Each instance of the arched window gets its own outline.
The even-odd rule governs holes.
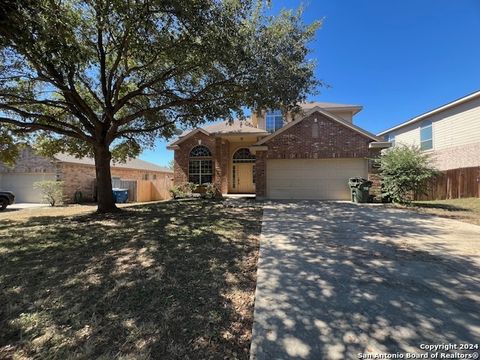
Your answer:
[[[192,149],[189,155],[189,181],[196,184],[200,184],[211,183],[213,175],[212,156],[210,150],[206,146],[200,145]]]
[[[200,145],[193,148],[190,153],[190,157],[210,157],[212,156],[210,151],[206,146]]]
[[[255,162],[255,157],[250,151],[248,148],[240,148],[234,153],[233,158],[233,163],[250,163]]]

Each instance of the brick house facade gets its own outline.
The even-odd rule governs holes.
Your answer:
[[[270,198],[268,181],[269,163],[273,160],[315,160],[307,166],[318,168],[320,183],[322,176],[321,166],[335,166],[335,160],[357,159],[359,165],[365,164],[365,170],[357,175],[371,178],[374,182],[374,191],[379,192],[379,182],[369,159],[379,156],[381,149],[390,146],[373,135],[334,114],[322,108],[314,108],[303,116],[284,124],[284,126],[271,134],[258,127],[262,121],[256,122],[252,119],[243,126],[236,124],[231,125],[227,124],[222,128],[217,125],[186,133],[167,147],[175,151],[174,184],[179,185],[193,179],[189,175],[189,163],[192,159],[189,154],[198,146],[206,147],[210,151],[213,170],[212,182],[222,194],[237,192],[244,178],[248,180],[251,174],[241,160],[236,162],[234,155],[239,148],[248,149],[255,157],[251,164],[253,175],[252,181],[254,185],[251,192],[256,194],[257,198]],[[348,179],[340,178],[343,189]],[[294,181],[290,181],[287,187],[295,187]],[[287,173],[290,162],[285,162]],[[264,133],[254,132],[255,127]],[[314,187],[315,178],[311,184],[305,185]],[[310,174],[311,169],[306,167],[305,171]],[[349,169],[340,169],[346,174]],[[346,197],[345,190],[340,197]],[[289,199],[293,195],[285,194]],[[324,195],[318,193],[319,199]],[[263,125],[269,121],[263,120]],[[329,186],[333,186],[334,179]],[[324,160],[333,160],[330,163]]]
[[[257,153],[256,170],[256,192],[257,196],[266,197],[266,163],[268,159],[322,159],[345,158],[359,158],[370,159],[380,155],[380,149],[374,149],[368,147],[373,140],[317,112],[310,115],[301,121],[270,140],[264,143],[268,148],[268,150]],[[372,175],[376,172],[369,163],[369,176],[375,183],[374,191],[378,189],[379,178]],[[318,127],[318,134],[314,138],[312,130],[316,123]]]

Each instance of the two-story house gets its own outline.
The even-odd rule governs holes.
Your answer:
[[[351,177],[368,177],[372,171],[368,160],[379,153],[381,149],[391,145],[380,138],[354,125],[353,118],[363,107],[355,105],[313,102],[301,104],[301,113],[284,115],[281,111],[261,111],[252,115],[249,119],[230,123],[225,121],[184,132],[178,139],[169,145],[168,149],[174,150],[174,183],[178,185],[188,182],[199,184],[213,183],[222,194],[235,193],[249,193],[256,194],[257,198],[282,199],[318,199],[349,200],[351,195],[347,180]]]
[[[439,170],[444,171],[444,175],[437,183],[435,193],[432,198],[480,196],[480,90],[422,114],[378,134],[394,146],[402,145],[415,145],[430,155],[434,164]]]

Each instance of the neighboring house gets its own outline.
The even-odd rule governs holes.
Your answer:
[[[480,197],[480,91],[471,94],[451,102],[427,112],[382,132],[377,136],[382,136],[394,146],[405,145],[415,145],[431,156],[433,163],[442,173],[433,180],[426,195],[420,195],[420,199],[427,200],[468,197]]]
[[[174,183],[178,185],[188,182],[199,184],[213,183],[222,194],[233,193],[249,193],[256,194],[257,198],[284,199],[325,199],[346,200],[350,199],[350,190],[347,183],[350,177],[372,177],[373,172],[368,160],[390,144],[353,124],[353,116],[361,110],[362,106],[352,105],[314,102],[301,104],[301,113],[294,115],[288,114],[284,117],[280,111],[263,111],[253,114],[249,120],[237,120],[232,123],[222,122],[185,132],[166,148],[174,150]]]
[[[15,165],[11,168],[0,164],[0,189],[14,192],[16,196],[16,202],[42,202],[42,196],[34,187],[35,182],[46,180],[63,180],[64,187],[63,191],[67,201],[73,202],[76,191],[81,192],[84,199],[90,201],[95,199],[95,170],[93,158],[77,158],[64,154],[58,154],[52,159],[36,155],[31,148],[25,147]],[[124,163],[113,163],[111,167],[112,180],[113,184],[126,180],[158,180],[172,177],[173,172],[169,169],[138,159],[132,159]]]
[[[378,134],[395,146],[400,144],[407,145],[415,145],[431,155],[436,167],[440,170],[447,170],[480,166],[480,91],[471,94],[424,113]]]

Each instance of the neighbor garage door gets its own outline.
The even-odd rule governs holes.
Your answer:
[[[1,178],[0,189],[6,191],[11,191],[16,195],[15,201],[18,203],[25,202],[38,203],[42,202],[42,197],[38,190],[34,189],[34,183],[39,181],[48,180],[55,180],[55,174],[23,173],[21,174],[17,173],[13,174],[2,174]]]
[[[267,197],[271,199],[309,199],[332,200],[350,200],[350,190],[348,186],[348,178],[358,176],[367,177],[367,160],[363,159],[314,159],[308,160],[293,159],[289,160],[267,160]]]

